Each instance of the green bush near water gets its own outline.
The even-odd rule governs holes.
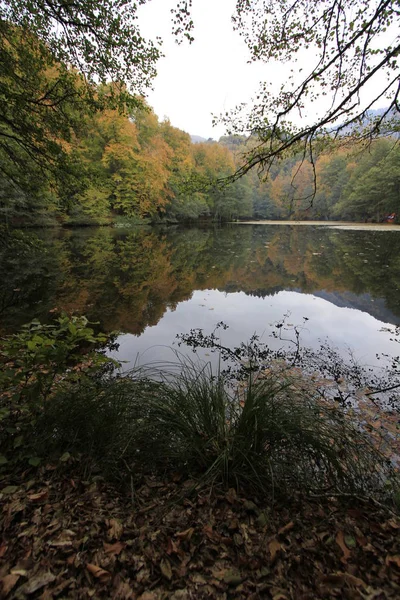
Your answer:
[[[374,447],[368,438],[348,416],[345,409],[324,400],[303,377],[293,375],[290,369],[270,370],[261,377],[251,374],[240,384],[232,385],[222,373],[212,374],[211,367],[184,362],[171,372],[138,370],[122,377],[113,372],[108,361],[94,350],[82,355],[81,346],[105,341],[102,336],[96,336],[86,322],[63,316],[56,327],[35,325],[2,342],[3,371],[1,416],[3,469],[7,469],[7,462],[29,460],[32,466],[43,460],[56,460],[68,452],[88,474],[100,474],[127,485],[147,474],[163,475],[176,473],[204,484],[230,486],[274,497],[296,491],[348,493],[387,493],[393,481],[390,466]],[[34,362],[35,378],[28,363],[31,358]],[[21,359],[25,370],[21,377]]]

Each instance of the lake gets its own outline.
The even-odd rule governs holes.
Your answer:
[[[98,321],[103,331],[120,331],[118,357],[131,365],[138,362],[145,364],[172,359],[171,347],[176,349],[176,335],[199,327],[209,334],[221,320],[229,327],[221,333],[222,343],[233,347],[256,333],[275,349],[284,343],[270,337],[276,323],[284,318],[289,338],[292,326],[302,326],[301,344],[315,348],[325,339],[344,352],[348,346],[363,363],[374,364],[376,353],[398,354],[399,345],[390,341],[390,333],[400,321],[400,228],[347,228],[314,224],[260,224],[256,223],[184,228],[180,227],[116,229],[92,228],[15,232],[19,243],[0,248],[0,333],[11,332],[35,317],[47,322],[57,309],[87,315],[91,321]]]

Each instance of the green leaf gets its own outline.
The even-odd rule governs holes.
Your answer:
[[[31,457],[28,462],[29,462],[29,464],[35,467],[36,467],[40,465],[42,459],[39,457]]]
[[[5,464],[9,462],[8,461],[7,459],[4,455],[0,454],[0,466]]]
[[[357,545],[356,540],[353,536],[349,535],[345,535],[344,538],[345,543],[348,548],[355,548]]]
[[[69,452],[65,452],[60,458],[59,460],[62,462],[67,462],[69,460],[71,456]]]
[[[16,486],[7,486],[1,490],[2,493],[8,495],[14,494],[18,489],[18,487]]]
[[[1,408],[3,409],[0,409],[0,421],[5,418],[9,416],[10,412],[9,409],[5,408]]]
[[[14,441],[14,447],[15,449],[20,447],[22,445],[23,441],[23,435],[16,437]]]

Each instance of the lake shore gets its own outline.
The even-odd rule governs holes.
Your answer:
[[[360,223],[354,222],[332,221],[292,221],[260,220],[258,221],[252,220],[246,221],[236,221],[237,225],[245,224],[256,225],[281,225],[304,226],[319,226],[327,228],[356,230],[383,231],[400,231],[400,225],[385,223]]]

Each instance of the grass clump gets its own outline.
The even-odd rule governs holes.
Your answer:
[[[211,484],[220,484],[276,496],[297,490],[336,493],[363,493],[384,488],[390,480],[391,474],[387,461],[373,446],[366,435],[347,416],[343,409],[325,401],[300,378],[281,371],[257,378],[250,378],[238,387],[229,386],[222,375],[214,376],[209,366],[196,368],[193,364],[184,364],[178,374],[159,373],[158,380],[148,378],[143,371],[122,377],[86,381],[55,396],[38,425],[46,447],[64,451],[77,452],[90,457],[92,467],[123,481],[149,473],[162,474],[173,472]]]
[[[96,333],[84,317],[70,317],[63,313],[53,324],[43,325],[36,321],[24,327],[20,333],[3,340],[0,346],[0,471],[14,468],[17,464],[35,466],[46,460],[73,455],[89,472],[107,476],[127,485],[147,474],[162,476],[172,473],[210,485],[217,484],[274,496],[299,490],[317,493],[386,493],[394,480],[388,459],[382,455],[345,405],[326,399],[302,371],[290,368],[282,361],[267,370],[245,366],[233,375],[229,368],[214,374],[210,366],[185,360],[171,368],[156,370],[139,369],[122,376],[115,373],[115,363],[104,354],[106,337]]]

